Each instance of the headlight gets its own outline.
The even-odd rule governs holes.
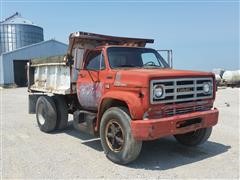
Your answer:
[[[159,86],[155,86],[154,89],[153,93],[154,97],[158,99],[162,97],[163,97],[164,93],[164,91],[163,87],[158,85]]]
[[[203,86],[203,89],[204,93],[207,93],[205,94],[210,93],[211,88],[209,84],[207,83],[206,82]]]

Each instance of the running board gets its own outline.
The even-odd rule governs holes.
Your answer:
[[[75,111],[73,114],[73,125],[75,129],[88,134],[94,135],[94,123],[96,120],[96,118],[97,114],[89,111],[79,110],[81,111]]]

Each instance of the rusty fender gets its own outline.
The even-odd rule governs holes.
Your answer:
[[[122,101],[126,103],[128,107],[130,113],[131,119],[141,119],[144,113],[144,108],[142,103],[142,99],[143,98],[139,97],[139,94],[135,92],[119,91],[110,91],[103,95],[100,101],[100,105],[98,108],[98,114],[99,112],[100,113],[102,105],[103,105],[104,101],[110,99]],[[99,128],[101,115],[99,114],[98,115],[96,126],[96,130],[100,129]]]

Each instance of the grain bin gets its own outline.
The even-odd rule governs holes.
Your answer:
[[[15,14],[5,19],[4,21],[0,22],[0,54],[17,49],[22,47],[40,42],[44,40],[43,35],[43,28],[40,27],[35,24],[29,20],[22,17],[19,13],[15,13]]]

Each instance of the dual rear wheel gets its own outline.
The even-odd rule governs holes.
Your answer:
[[[55,130],[61,130],[66,128],[68,124],[68,110],[67,105],[65,101],[63,96],[51,96],[53,97],[47,96],[40,96],[37,101],[36,106],[36,116],[38,125],[41,131],[46,132],[51,132]]]

